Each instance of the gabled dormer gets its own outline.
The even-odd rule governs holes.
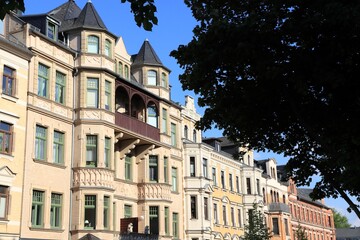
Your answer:
[[[20,16],[21,19],[26,22],[32,25],[34,30],[39,32],[46,36],[50,39],[56,41],[58,41],[58,36],[60,24],[60,21],[47,14],[41,14],[37,15],[34,15]]]

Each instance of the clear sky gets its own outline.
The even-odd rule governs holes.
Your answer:
[[[158,25],[153,27],[152,33],[136,26],[133,15],[130,11],[130,4],[126,3],[122,4],[120,0],[92,0],[93,4],[110,32],[122,37],[129,54],[134,54],[138,52],[145,39],[148,39],[164,65],[172,70],[170,77],[170,83],[172,86],[172,100],[184,105],[185,95],[189,95],[197,99],[193,92],[183,91],[180,83],[178,77],[182,72],[175,59],[169,56],[170,52],[182,44],[186,45],[192,38],[192,31],[196,23],[191,13],[182,0],[155,0],[157,8]],[[36,14],[45,13],[64,3],[69,0],[25,0],[26,14]],[[354,213],[350,214],[346,212],[347,205],[343,199],[325,199],[327,205],[336,209],[348,217],[350,224],[360,227],[360,221]],[[255,153],[255,159],[265,159],[271,157],[276,158],[278,164],[285,164],[287,159],[281,156],[270,153]],[[216,137],[221,136],[221,131],[215,130],[205,132],[202,136],[211,137]],[[76,4],[82,9],[88,0],[75,0]],[[197,107],[198,112],[202,114],[204,109]]]

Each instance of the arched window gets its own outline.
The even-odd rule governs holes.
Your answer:
[[[184,138],[187,139],[188,139],[188,128],[186,124],[184,127]]]
[[[162,73],[161,80],[161,86],[165,88],[167,87],[167,75],[164,73]]]
[[[157,72],[153,70],[149,70],[147,73],[147,81],[148,85],[152,85],[154,86],[158,85],[156,84],[157,80],[156,82],[157,76]]]
[[[130,73],[129,72],[129,68],[126,64],[125,66],[125,78],[128,79],[129,79]]]
[[[122,62],[119,62],[118,65],[118,72],[121,77],[123,77],[123,66]]]
[[[106,39],[105,42],[105,55],[109,57],[111,57],[111,48],[112,44],[111,44],[110,40]]]
[[[193,142],[197,142],[197,134],[196,130],[193,130]]]
[[[158,127],[158,115],[156,105],[153,103],[149,103],[147,107],[147,123],[150,125],[155,126],[153,127]]]
[[[98,54],[99,52],[99,38],[97,36],[91,35],[89,36],[88,37],[88,42],[87,47],[88,53],[93,53]]]

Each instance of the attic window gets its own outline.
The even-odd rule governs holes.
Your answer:
[[[47,37],[49,37],[51,39],[56,40],[56,26],[53,22],[47,21],[47,34],[46,32]]]

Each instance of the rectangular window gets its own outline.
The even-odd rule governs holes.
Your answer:
[[[111,82],[107,81],[105,81],[105,108],[106,110],[110,110],[111,106]]]
[[[99,97],[98,84],[99,80],[96,78],[88,78],[87,81],[87,107],[92,108],[98,108],[98,95]]]
[[[178,190],[177,175],[177,168],[174,168],[173,166],[172,171],[172,190],[173,192],[177,192]]]
[[[256,179],[256,184],[257,194],[260,195],[260,180],[258,179]]]
[[[241,215],[241,211],[242,210],[238,209],[238,224],[240,228],[242,226]]]
[[[132,156],[130,155],[126,155],[125,158],[125,180],[132,180]]]
[[[162,127],[161,125],[162,129],[162,133],[167,133],[167,110],[163,108],[162,111]]]
[[[110,168],[111,156],[111,138],[105,137],[104,148],[104,162],[105,168]]]
[[[48,94],[49,75],[49,67],[46,66],[42,64],[39,64],[38,67],[38,96],[45,97],[49,97]]]
[[[170,234],[169,229],[169,207],[165,207],[164,210],[164,223],[165,235],[169,235]]]
[[[3,73],[2,92],[7,95],[14,96],[16,92],[16,79],[15,75],[16,71],[13,69],[6,66],[4,66]]]
[[[32,200],[32,204],[31,221],[33,227],[41,227],[43,226],[44,210],[44,191],[41,191],[33,190]]]
[[[47,24],[47,37],[49,37],[51,39],[56,40],[56,25],[53,23],[48,21]]]
[[[111,57],[112,44],[111,43],[107,38],[105,41],[105,51],[104,51],[106,56]]]
[[[59,103],[64,104],[65,100],[65,93],[66,75],[60,72],[56,71],[56,75],[55,92],[55,101]]]
[[[54,135],[53,150],[53,159],[54,163],[61,164],[65,163],[64,162],[64,133],[58,132],[59,131],[54,131]]]
[[[251,191],[252,193],[251,188],[251,182],[250,178],[246,178],[247,193],[248,194],[252,194]]]
[[[230,190],[233,191],[233,183],[232,174],[229,174],[229,182]]]
[[[214,203],[213,205],[214,217],[213,215],[214,219],[215,224],[218,224],[218,213],[217,204]]]
[[[99,38],[97,36],[91,35],[89,36],[88,37],[88,53],[93,53],[98,54],[99,52]]]
[[[190,177],[195,177],[195,157],[190,157]]]
[[[104,196],[103,209],[103,225],[105,229],[108,229],[109,227],[110,209],[110,197],[108,196]]]
[[[171,145],[176,147],[176,124],[172,123],[171,124]]]
[[[150,155],[152,156],[149,156],[149,180],[154,182],[158,182],[158,156],[154,155]]]
[[[60,194],[55,193],[51,193],[51,205],[50,220],[50,224],[52,228],[60,228],[62,227],[61,223],[62,215],[62,195]]]
[[[288,222],[288,219],[284,219],[285,225],[285,232],[288,237],[289,235],[289,231],[288,224],[289,226]]]
[[[209,216],[208,211],[209,211],[208,206],[208,198],[206,197],[204,197],[204,218],[205,220],[209,220]]]
[[[95,135],[87,135],[86,138],[86,166],[89,167],[97,167],[97,136]]]
[[[231,223],[234,228],[235,226],[235,214],[234,209],[235,208],[231,207]]]
[[[0,153],[4,153],[11,154],[12,150],[13,136],[13,127],[11,124],[1,121],[0,122]]]
[[[272,218],[273,232],[275,235],[279,235],[279,231],[278,218]]]
[[[162,73],[161,82],[161,86],[166,88],[167,84],[166,85],[167,81],[167,78],[165,73]]]
[[[179,236],[179,226],[178,217],[178,213],[175,213],[174,211],[173,216],[173,236],[174,238],[178,238]]]
[[[35,146],[35,158],[39,160],[44,160],[46,159],[46,155],[47,135],[47,129],[48,128],[37,125],[36,126]]]
[[[240,193],[240,187],[239,178],[240,177],[236,176],[236,187],[237,193]]]
[[[208,160],[205,158],[203,158],[203,177],[206,178],[208,177]]]
[[[227,217],[226,214],[227,216],[226,211],[226,206],[223,206],[223,224],[226,225],[227,225]]]
[[[84,215],[84,228],[87,229],[95,229],[96,225],[96,196],[94,195],[85,195]]]
[[[164,182],[167,183],[168,183],[169,179],[168,178],[168,157],[164,157]]]
[[[158,210],[159,210],[158,206],[149,206],[149,214],[150,232],[152,234],[159,234],[159,215]]]
[[[191,219],[197,219],[197,201],[196,196],[191,196],[190,199],[191,216]]]
[[[7,219],[9,203],[9,188],[8,186],[4,186],[0,185],[0,220],[5,220]]]
[[[216,168],[212,168],[212,175],[213,185],[217,186],[217,181],[216,172]]]
[[[132,206],[130,205],[124,205],[124,218],[131,218],[132,216]]]
[[[224,171],[221,171],[221,185],[224,190],[225,188],[225,175]]]

